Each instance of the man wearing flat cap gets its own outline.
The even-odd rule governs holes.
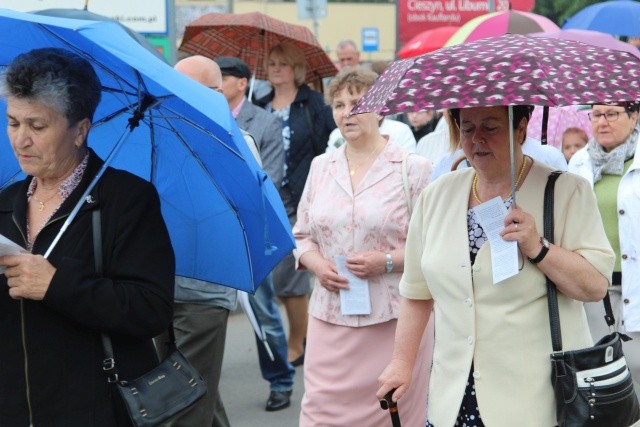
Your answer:
[[[279,189],[284,173],[284,151],[282,137],[282,131],[280,121],[272,114],[252,104],[245,95],[252,74],[247,64],[237,57],[223,56],[215,59],[221,70],[223,81],[222,91],[227,100],[239,127],[253,136],[257,143],[264,170]]]
[[[284,150],[281,123],[277,117],[261,108],[253,105],[245,96],[251,75],[249,66],[237,57],[222,56],[215,59],[222,73],[222,92],[226,98],[239,127],[254,137],[264,169],[279,190],[284,172]],[[277,411],[290,406],[290,397],[294,381],[295,369],[288,361],[288,352],[287,341],[275,296],[271,275],[269,275],[249,300],[256,315],[267,337],[267,341],[273,353],[274,360],[271,360],[261,342],[257,341],[260,367],[263,378],[270,382],[270,394],[266,404],[266,411]]]

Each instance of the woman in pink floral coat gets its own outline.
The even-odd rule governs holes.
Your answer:
[[[432,165],[429,160],[407,153],[381,135],[378,128],[379,118],[374,114],[349,115],[351,109],[373,83],[377,74],[364,69],[343,69],[328,87],[327,98],[332,107],[334,119],[346,141],[338,150],[314,158],[298,210],[298,220],[293,229],[297,245],[295,252],[298,268],[306,268],[316,275],[310,303],[305,362],[305,388],[299,426],[389,426],[389,414],[381,410],[375,394],[378,387],[377,378],[391,358],[399,307],[398,286],[403,269],[404,249],[411,208],[416,198],[430,180]],[[403,424],[410,426],[424,425],[426,420],[427,388],[433,342],[433,329],[428,328],[423,337],[420,355],[413,373],[415,385],[399,405],[399,413]],[[406,158],[407,193],[403,178],[403,162]]]

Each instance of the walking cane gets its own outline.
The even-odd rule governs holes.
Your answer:
[[[380,399],[380,405],[383,410],[389,410],[390,415],[393,427],[401,427],[400,419],[398,410],[397,403],[392,400],[392,395],[395,390],[396,389],[392,389],[385,395],[383,399]]]

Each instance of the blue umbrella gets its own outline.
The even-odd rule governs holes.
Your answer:
[[[109,21],[114,22],[121,26],[126,32],[140,44],[159,58],[165,62],[165,59],[152,43],[151,43],[142,35],[117,21],[105,16],[88,11],[85,4],[85,8],[81,9],[67,8],[55,8],[32,11],[31,13],[42,15],[57,17],[93,21]]]
[[[92,63],[102,82],[103,93],[87,143],[112,166],[130,171],[154,183],[161,197],[163,214],[169,230],[176,255],[176,274],[253,292],[273,267],[295,246],[285,211],[276,188],[254,159],[239,130],[223,96],[180,74],[138,44],[117,23],[84,21],[21,13],[0,9],[0,32],[16,36],[0,38],[0,69],[19,54],[39,47],[60,47],[74,51]],[[21,176],[17,162],[9,151],[7,137],[3,135],[0,142],[0,167],[2,182],[0,189]]]
[[[619,36],[636,37],[640,36],[640,2],[629,0],[611,0],[605,2],[597,3],[582,9],[573,16],[565,21],[561,29],[578,29],[598,31]]]

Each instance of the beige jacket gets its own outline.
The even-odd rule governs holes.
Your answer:
[[[417,202],[410,225],[405,256],[405,271],[400,286],[402,296],[415,299],[434,299],[436,338],[430,386],[429,421],[437,427],[452,427],[457,416],[472,362],[479,409],[485,425],[493,427],[550,427],[556,425],[554,396],[550,380],[551,370],[549,355],[552,351],[548,315],[545,278],[541,271],[520,255],[521,270],[519,274],[496,285],[492,283],[490,245],[486,244],[479,251],[475,263],[471,267],[468,246],[467,219],[468,199],[474,172],[472,168],[442,176],[425,190]],[[562,247],[580,253],[606,277],[611,277],[614,259],[613,253],[605,235],[594,195],[587,180],[565,172],[557,181],[555,200],[555,242]],[[590,346],[592,342],[582,303],[558,294],[564,349],[575,349]],[[536,162],[517,194],[518,205],[536,218],[537,229],[543,233],[543,195],[547,177],[552,170]]]

